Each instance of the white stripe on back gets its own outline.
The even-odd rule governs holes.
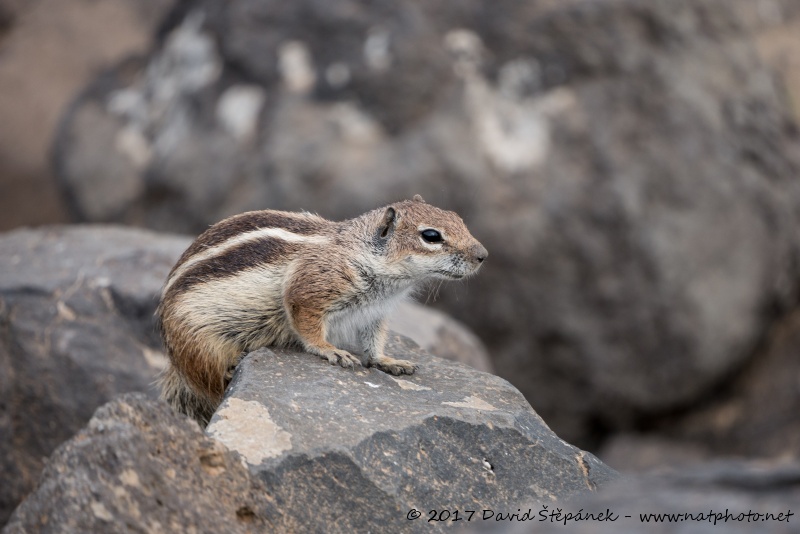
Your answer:
[[[239,234],[217,245],[208,248],[190,257],[173,272],[162,290],[162,297],[171,286],[176,281],[187,271],[202,261],[218,256],[235,247],[251,241],[267,238],[278,239],[288,242],[301,243],[324,244],[329,242],[328,237],[318,236],[308,236],[294,233],[281,228],[268,227]]]

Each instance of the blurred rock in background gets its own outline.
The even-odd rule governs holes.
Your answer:
[[[55,186],[50,163],[50,152],[54,131],[60,116],[77,91],[100,69],[134,52],[144,52],[149,48],[154,30],[174,1],[168,0],[0,0],[0,230],[26,224],[65,222],[68,216],[63,200]]]
[[[692,0],[572,2],[396,2],[238,0],[225,2],[182,2],[153,51],[140,61],[128,61],[92,82],[65,117],[55,145],[56,170],[76,218],[194,232],[231,213],[258,208],[307,209],[335,219],[353,216],[375,206],[419,193],[433,203],[457,210],[493,256],[477,279],[443,292],[439,305],[472,327],[494,349],[496,370],[519,387],[549,424],[566,440],[591,448],[613,432],[649,430],[664,417],[682,418],[689,408],[714,396],[758,363],[771,324],[796,302],[800,256],[800,194],[797,120],[800,115],[800,44],[792,37],[800,27],[800,1]],[[693,414],[677,427],[691,435]]]

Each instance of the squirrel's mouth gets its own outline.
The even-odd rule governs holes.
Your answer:
[[[463,278],[467,275],[466,274],[443,271],[439,270],[441,271],[437,271],[437,274],[439,274],[445,278],[453,280],[458,280]]]
[[[454,262],[454,265],[450,266],[452,269],[441,268],[434,272],[444,278],[451,280],[460,280],[476,274],[482,265],[483,264],[471,264],[463,262]]]

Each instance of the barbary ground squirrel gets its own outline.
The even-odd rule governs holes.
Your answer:
[[[206,425],[220,402],[233,368],[244,353],[266,346],[297,347],[343,367],[372,366],[394,375],[413,374],[417,367],[409,361],[392,359],[384,354],[386,315],[421,282],[432,279],[459,279],[477,272],[488,252],[470,233],[458,214],[428,205],[418,194],[414,199],[398,202],[342,222],[331,222],[313,214],[265,210],[240,214],[219,222],[200,235],[178,260],[165,283],[156,315],[170,361],[160,380],[162,396],[172,407]]]

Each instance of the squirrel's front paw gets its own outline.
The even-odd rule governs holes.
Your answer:
[[[400,375],[404,374],[411,375],[418,369],[418,366],[411,362],[406,360],[399,360],[384,356],[383,356],[370,361],[371,365],[376,367],[382,371],[394,375]]]
[[[329,351],[322,356],[325,358],[333,365],[339,365],[346,368],[354,368],[361,365],[361,363],[359,359],[348,352],[340,349]]]

